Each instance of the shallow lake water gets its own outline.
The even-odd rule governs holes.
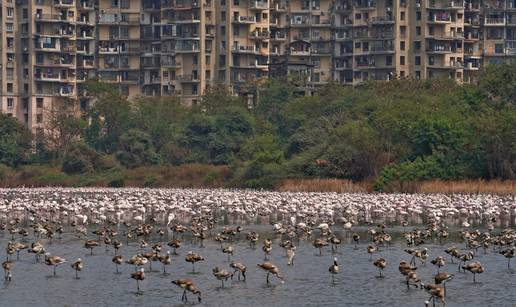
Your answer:
[[[8,283],[0,282],[0,306],[181,306],[182,290],[170,282],[175,278],[191,278],[202,291],[202,302],[198,304],[196,295],[188,294],[189,302],[185,305],[214,306],[422,306],[430,296],[423,290],[412,288],[407,290],[404,277],[398,272],[398,265],[401,260],[409,261],[411,257],[403,251],[406,247],[405,241],[400,238],[401,227],[386,230],[394,236],[393,244],[382,248],[373,255],[373,260],[382,257],[388,261],[388,266],[384,272],[385,278],[377,278],[378,270],[373,265],[366,251],[368,242],[363,242],[355,249],[348,232],[338,229],[336,234],[344,240],[335,255],[329,247],[324,248],[321,257],[310,241],[302,240],[298,243],[294,265],[288,266],[284,250],[278,246],[281,238],[270,231],[270,225],[245,225],[244,231],[238,235],[232,244],[235,248],[233,259],[247,265],[247,282],[235,280],[226,282],[224,289],[212,273],[212,268],[218,266],[229,270],[228,256],[220,251],[220,244],[210,239],[204,240],[203,247],[186,236],[180,249],[167,269],[168,275],[163,275],[160,262],[153,262],[153,272],[149,272],[149,265],[145,265],[146,279],[140,283],[142,294],[136,294],[136,282],[129,277],[135,266],[124,263],[120,268],[122,274],[115,274],[115,266],[111,261],[115,251],[111,248],[106,252],[104,245],[94,249],[94,256],[83,246],[84,240],[66,231],[62,239],[54,239],[51,245],[45,238],[42,242],[49,253],[66,258],[69,262],[57,267],[57,277],[52,276],[52,268],[42,263],[35,263],[34,255],[25,250],[20,253],[20,260],[15,262],[12,281]],[[429,261],[439,255],[444,257],[448,263],[440,270],[455,274],[454,279],[447,284],[447,306],[516,306],[516,271],[507,268],[507,260],[490,248],[486,253],[479,248],[475,259],[483,264],[485,273],[477,275],[477,282],[473,284],[473,275],[468,272],[458,272],[457,264],[451,264],[449,256],[444,252],[445,248],[454,245],[463,251],[466,247],[456,236],[452,236],[445,242],[427,242],[423,246],[428,248],[429,258],[426,265],[418,264],[417,274],[426,283],[432,283],[437,270]],[[281,274],[285,276],[285,284],[271,275],[271,286],[266,284],[266,273],[255,265],[264,261],[264,254],[261,248],[261,241],[267,237],[274,238],[273,250],[268,259],[278,266]],[[185,255],[189,250],[199,253],[206,259],[196,264],[196,273],[192,275],[192,265],[185,261]],[[251,249],[245,238],[245,232],[255,230],[262,234],[256,249]],[[120,250],[125,259],[140,252],[139,244],[133,240],[127,247],[123,239],[124,247]],[[334,257],[338,258],[341,271],[333,285],[328,269]],[[79,257],[85,261],[85,267],[78,280],[69,264]],[[8,233],[0,234],[1,258],[5,257],[5,247],[10,238]],[[171,232],[162,238],[164,252],[169,248],[165,244],[171,237]],[[149,239],[149,246],[161,240],[157,235]],[[366,238],[366,227],[356,230],[361,232],[362,238]],[[33,242],[31,233],[28,241]]]

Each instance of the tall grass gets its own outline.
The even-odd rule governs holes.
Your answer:
[[[516,180],[508,181],[504,181],[494,180],[490,181],[480,180],[468,180],[450,181],[432,180],[434,181],[412,182],[396,182],[389,184],[385,192],[392,193],[437,193],[450,194],[454,193],[471,194],[487,194],[510,195],[516,195]],[[345,193],[368,192],[372,192],[372,185],[370,181],[355,183],[349,180],[335,179],[289,179],[280,183],[277,189],[281,191],[304,192],[330,192]]]
[[[349,193],[362,193],[367,192],[371,190],[370,184],[364,182],[362,183],[354,183],[350,180],[336,179],[288,179],[281,182],[277,188],[279,191],[302,192],[326,192]]]
[[[516,195],[516,180],[501,181],[497,180],[486,181],[484,180],[471,180],[449,181],[433,180],[435,181],[428,181],[419,183],[417,190],[421,193],[445,193],[449,194],[454,193],[479,194],[487,194],[510,195]]]

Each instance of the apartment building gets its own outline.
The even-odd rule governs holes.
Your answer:
[[[253,102],[262,81],[270,77],[289,75],[300,93],[309,94],[328,82],[357,86],[368,80],[387,80],[406,77],[419,79],[445,77],[461,82],[475,82],[483,65],[516,61],[516,0],[225,0],[1,0],[0,5],[0,111],[18,118],[36,133],[45,125],[45,110],[58,103],[75,103],[85,108],[90,102],[83,82],[95,80],[112,85],[128,97],[149,96],[179,96],[185,104],[197,104],[208,87],[222,85]]]

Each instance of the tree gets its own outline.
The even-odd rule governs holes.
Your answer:
[[[32,136],[29,130],[26,128],[14,118],[0,113],[0,164],[5,164],[9,166],[16,166],[26,161],[31,149]]]
[[[516,103],[516,65],[515,63],[508,65],[488,65],[481,74],[479,84],[480,88],[484,91],[496,102],[500,102],[506,104],[511,104],[514,106]]]
[[[87,125],[85,120],[80,117],[77,102],[74,100],[70,99],[63,102],[54,102],[51,107],[44,111],[45,118],[44,129],[44,141],[43,143],[46,149],[52,153],[53,159],[61,159],[66,153],[69,144],[81,137]]]
[[[128,168],[135,168],[135,167],[160,163],[160,159],[155,150],[149,135],[139,130],[131,129],[125,133],[120,137],[119,148],[116,154],[116,156],[120,163]]]

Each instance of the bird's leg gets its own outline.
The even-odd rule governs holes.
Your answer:
[[[56,267],[58,267],[54,265],[53,275],[56,276]]]
[[[19,252],[21,251],[17,250],[17,260],[19,260]]]
[[[246,281],[246,277],[245,272],[242,272],[243,280]]]
[[[335,284],[335,278],[334,274],[330,274],[332,275],[332,284]]]
[[[195,262],[192,262],[193,271],[191,272],[195,272]]]
[[[476,281],[476,273],[473,273],[474,277],[473,280],[475,284]]]
[[[221,278],[222,288],[224,288],[224,280],[222,279]]]
[[[137,280],[137,290],[139,293],[140,290],[139,285],[139,281],[137,278],[136,282]]]
[[[266,276],[266,280],[268,286],[269,284],[269,273],[270,275],[269,271]]]
[[[322,248],[319,248],[319,256],[322,256]]]
[[[119,273],[118,268],[118,264],[115,263],[116,269],[116,273]]]
[[[93,255],[93,248],[90,248],[90,254]]]

